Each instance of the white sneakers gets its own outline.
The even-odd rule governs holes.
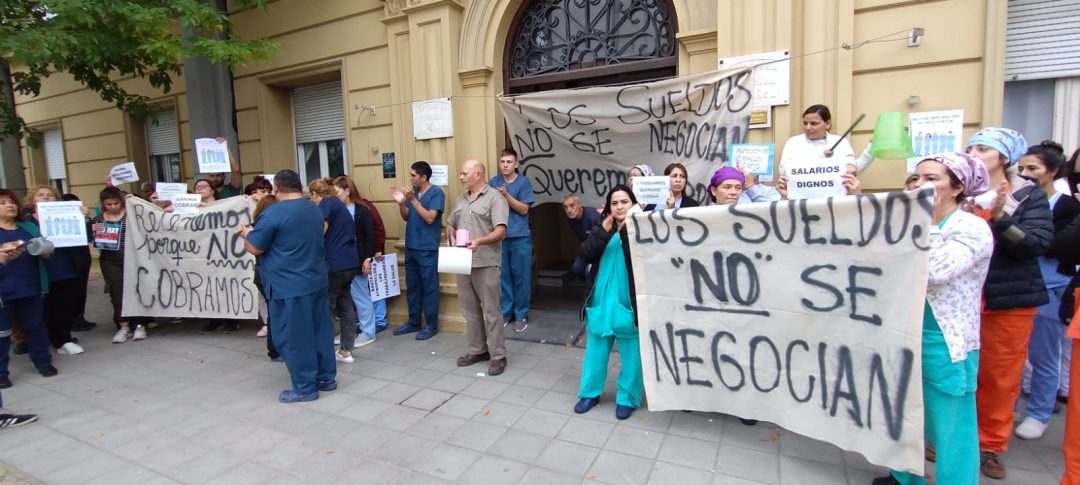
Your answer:
[[[74,342],[66,342],[62,347],[58,349],[58,353],[62,354],[73,355],[83,354],[85,350],[81,346]]]
[[[123,343],[127,341],[129,337],[129,329],[126,327],[122,327],[117,331],[112,340],[113,344],[119,344]]]
[[[137,325],[133,333],[132,339],[136,341],[146,339],[147,337],[147,333],[145,327],[142,325]]]
[[[335,357],[338,362],[347,363],[353,363],[355,360],[351,354],[347,356],[344,355],[339,351],[335,353]]]
[[[263,325],[258,332],[257,331],[256,337],[260,338],[264,338],[267,337],[268,331],[267,325]]]
[[[376,339],[373,337],[368,337],[361,334],[356,339],[354,343],[353,350],[361,348],[375,343]]]
[[[1045,424],[1029,416],[1024,419],[1014,432],[1017,437],[1027,440],[1033,440],[1041,438],[1049,424]]]

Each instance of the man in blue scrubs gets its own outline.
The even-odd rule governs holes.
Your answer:
[[[505,148],[500,152],[499,163],[500,174],[493,177],[489,183],[508,202],[510,215],[505,238],[502,242],[501,295],[500,304],[505,326],[513,321],[515,333],[523,333],[527,328],[531,289],[532,246],[528,210],[535,201],[532,185],[527,178],[517,173],[519,162],[516,151],[511,148]]]
[[[424,161],[418,161],[411,165],[410,174],[412,190],[400,190],[392,186],[389,191],[399,206],[400,217],[406,221],[405,236],[406,256],[405,260],[408,313],[408,322],[394,330],[394,336],[417,332],[416,340],[427,340],[438,333],[437,327],[439,303],[438,249],[441,241],[442,217],[445,205],[445,195],[441,188],[430,183],[432,172],[430,165]],[[421,314],[424,319],[424,325],[421,329]]]
[[[328,284],[323,237],[323,215],[315,205],[304,199],[299,175],[294,170],[281,170],[274,177],[274,192],[278,202],[266,208],[251,227],[242,227],[237,231],[245,240],[245,248],[260,259],[260,273],[269,303],[271,334],[275,345],[284,359],[292,381],[292,389],[281,391],[279,401],[287,403],[316,400],[320,391],[332,391],[337,388],[333,331],[329,308]]]

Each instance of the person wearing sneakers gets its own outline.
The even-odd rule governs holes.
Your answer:
[[[502,242],[501,269],[501,297],[500,302],[504,327],[513,322],[514,333],[522,333],[528,329],[528,314],[531,292],[532,245],[529,224],[529,211],[535,200],[532,185],[527,178],[518,174],[519,161],[516,151],[511,148],[505,148],[500,152],[498,166],[501,174],[493,176],[489,183],[508,203],[510,210],[506,236]]]
[[[441,188],[430,183],[432,172],[430,165],[424,161],[416,161],[410,168],[411,189],[400,189],[394,186],[389,187],[391,195],[399,205],[399,214],[406,223],[405,232],[405,249],[406,295],[408,310],[408,321],[393,331],[394,336],[417,332],[416,340],[426,340],[437,334],[439,299],[438,250],[441,238],[442,216],[445,205],[445,195]],[[421,316],[424,324],[421,328]]]
[[[374,343],[376,339],[376,323],[375,310],[370,293],[368,276],[371,272],[376,249],[376,236],[374,219],[367,205],[363,203],[356,186],[350,177],[342,175],[334,179],[334,187],[336,191],[336,197],[344,203],[353,220],[356,242],[356,248],[361,265],[360,269],[351,282],[351,294],[357,313],[359,324],[359,333],[355,340],[354,350]]]
[[[0,270],[0,298],[4,302],[0,307],[0,389],[11,387],[8,370],[12,325],[15,318],[19,319],[27,344],[30,358],[41,375],[48,377],[57,375],[58,371],[52,364],[48,335],[43,320],[43,295],[48,293],[48,282],[44,267],[39,258],[28,253],[26,249],[29,239],[41,236],[35,225],[22,219],[20,203],[15,193],[7,189],[0,189],[0,244],[8,254],[8,262]]]
[[[981,471],[989,477],[999,479],[1006,477],[1006,470],[1001,457],[1007,450],[1008,441],[1013,432],[1014,407],[1020,390],[1023,370],[1037,307],[1048,303],[1049,299],[1041,273],[1038,260],[1050,246],[1054,228],[1049,204],[1045,193],[1035,184],[1023,185],[1009,180],[1007,169],[1018,161],[1027,151],[1027,142],[1021,134],[1011,129],[988,127],[978,131],[970,139],[967,146],[968,153],[981,159],[986,165],[990,174],[990,201],[975,199],[981,207],[974,212],[988,222],[994,237],[994,248],[983,292],[984,305],[981,314],[981,342],[976,399],[977,404]]]
[[[1049,299],[1049,303],[1039,306],[1034,317],[1028,352],[1028,360],[1031,365],[1030,392],[1026,407],[1026,417],[1014,431],[1015,435],[1022,439],[1032,440],[1041,438],[1047,427],[1055,407],[1061,376],[1062,339],[1065,328],[1059,315],[1063,299],[1072,277],[1076,275],[1076,265],[1061,264],[1057,254],[1075,250],[1068,247],[1056,247],[1053,243],[1046,254],[1039,257],[1038,262]],[[1038,145],[1031,146],[1018,163],[1018,175],[1037,182],[1040,189],[1046,194],[1053,217],[1055,234],[1061,233],[1080,212],[1080,203],[1068,193],[1058,192],[1054,186],[1054,181],[1060,177],[1065,161],[1064,152],[1060,144],[1050,141],[1044,141]]]
[[[122,317],[126,226],[126,215],[124,195],[119,189],[110,186],[101,191],[99,197],[103,212],[91,221],[93,244],[99,251],[99,264],[113,310],[113,320],[117,330],[112,341],[115,345],[123,343],[130,338],[134,340],[144,340],[147,336],[147,325],[152,319],[144,317]]]
[[[286,169],[276,173],[273,180],[276,203],[265,208],[253,225],[238,228],[236,233],[245,239],[244,248],[259,259],[259,274],[270,302],[270,339],[284,358],[293,387],[279,393],[278,401],[286,403],[317,400],[320,391],[328,392],[337,389],[335,354],[333,340],[333,324],[331,319],[323,232],[326,220],[318,207],[304,199],[302,182],[297,171]]]
[[[585,354],[582,362],[581,381],[578,395],[580,399],[573,411],[579,414],[586,413],[598,404],[606,382],[609,358],[614,344],[618,344],[621,366],[617,387],[615,415],[618,420],[627,420],[639,405],[644,391],[637,322],[637,308],[632,267],[630,263],[629,242],[625,223],[631,211],[640,211],[637,200],[629,186],[619,184],[613,187],[607,196],[601,222],[579,248],[578,255],[582,260],[591,265],[594,284],[582,313],[585,323],[587,339]]]
[[[77,355],[85,351],[72,336],[72,327],[78,312],[76,303],[81,287],[81,275],[77,267],[75,253],[86,249],[77,247],[56,248],[51,256],[43,259],[49,283],[49,291],[44,297],[44,320],[52,346],[61,354]],[[59,192],[51,186],[41,185],[30,190],[26,200],[29,216],[24,219],[37,225],[40,231],[41,223],[38,212],[38,203],[59,201]],[[85,220],[80,220],[78,224],[85,224]]]
[[[0,429],[17,427],[37,421],[37,415],[33,414],[16,414],[0,413]],[[20,256],[23,250],[18,243],[13,241],[4,244],[0,244],[0,265],[5,265],[10,261]],[[11,334],[0,329],[0,339],[7,339]],[[6,378],[4,378],[6,385],[0,385],[0,387],[5,388],[10,387],[10,381]],[[3,400],[2,393],[0,393],[0,411],[3,407]],[[3,301],[0,301],[0,307],[3,307]]]
[[[340,322],[340,348],[335,356],[338,362],[353,363],[352,351],[356,339],[358,319],[356,307],[351,294],[352,283],[360,268],[360,260],[357,250],[356,232],[352,217],[343,202],[339,199],[331,178],[321,178],[309,183],[310,200],[318,206],[323,215],[324,246],[328,271],[328,289],[332,315],[336,313]]]
[[[468,352],[457,359],[457,366],[464,367],[483,361],[491,360],[487,374],[494,376],[502,374],[507,364],[504,332],[500,302],[500,279],[501,241],[505,235],[509,216],[509,205],[499,192],[487,184],[486,171],[482,162],[475,160],[468,160],[463,163],[459,178],[465,189],[457,199],[447,221],[447,235],[451,246],[457,246],[456,227],[468,232],[469,240],[459,242],[473,252],[471,274],[457,276],[460,309],[467,323],[466,332]]]

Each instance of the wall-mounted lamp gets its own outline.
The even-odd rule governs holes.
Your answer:
[[[920,103],[921,101],[921,97],[916,95],[912,95],[907,98],[907,104],[912,107]]]
[[[908,47],[917,47],[921,44],[921,40],[924,35],[924,29],[921,27],[915,27],[909,32],[908,41]]]

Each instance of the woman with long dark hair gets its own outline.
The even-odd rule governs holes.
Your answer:
[[[95,247],[99,250],[99,264],[113,310],[113,321],[117,329],[112,341],[115,344],[125,343],[129,338],[137,341],[147,338],[147,325],[152,319],[144,317],[122,317],[124,278],[124,253],[126,246],[126,219],[125,194],[115,187],[107,187],[100,192],[99,198],[103,209],[101,214],[92,220],[92,229]]]

